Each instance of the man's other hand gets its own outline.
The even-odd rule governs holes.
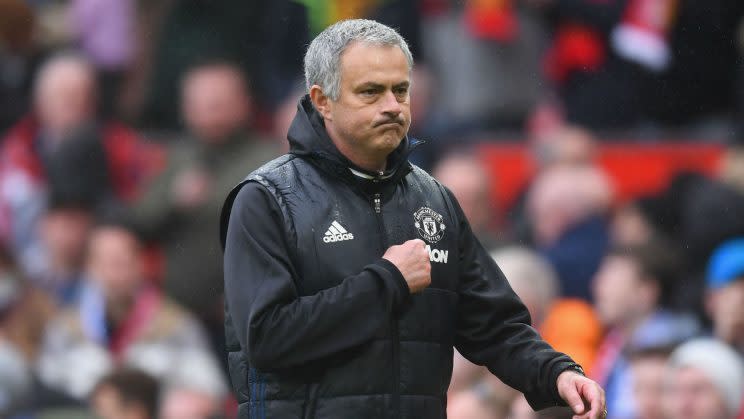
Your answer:
[[[400,245],[391,246],[385,253],[383,257],[395,265],[402,274],[408,285],[411,293],[415,293],[420,291],[429,286],[431,279],[431,266],[428,252],[423,241],[419,239],[407,241]]]
[[[570,406],[574,413],[573,419],[605,419],[607,415],[604,390],[595,382],[588,378],[574,371],[564,371],[558,376],[557,383],[558,392],[562,399]]]

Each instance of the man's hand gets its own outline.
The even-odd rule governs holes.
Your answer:
[[[426,249],[423,241],[419,239],[407,241],[403,244],[390,247],[385,253],[383,257],[395,265],[402,274],[408,285],[411,293],[415,293],[420,291],[429,286],[431,279],[431,266],[428,252]]]
[[[574,371],[567,370],[563,372],[558,376],[557,383],[558,392],[561,397],[572,409],[574,413],[573,419],[605,419],[607,415],[604,390],[595,382]]]

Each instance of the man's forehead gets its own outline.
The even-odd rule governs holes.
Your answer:
[[[339,64],[342,75],[353,79],[354,84],[371,83],[391,83],[396,84],[410,81],[410,67],[405,55],[401,49],[395,45],[376,44],[359,42],[352,42],[341,55]]]

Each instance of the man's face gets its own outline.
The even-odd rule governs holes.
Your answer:
[[[744,278],[741,278],[719,289],[712,291],[710,310],[713,321],[715,336],[733,345],[741,350],[744,350]]]
[[[150,419],[143,407],[135,403],[125,403],[116,389],[110,386],[106,386],[97,391],[93,396],[91,402],[92,408],[96,415],[102,419]]]
[[[141,250],[135,237],[125,230],[112,227],[102,227],[92,233],[92,237],[89,246],[88,269],[91,276],[99,285],[109,301],[121,301],[131,299],[135,294],[142,282],[143,274],[143,264]]]
[[[247,124],[249,111],[249,100],[246,93],[246,86],[241,74],[236,70],[223,65],[196,70],[185,79],[182,89],[183,111],[184,118],[189,129],[199,140],[211,143],[223,141],[230,135]]]
[[[631,361],[632,390],[636,405],[639,419],[663,419],[662,402],[663,398],[664,380],[666,372],[666,357],[659,355],[653,355],[640,357]]]
[[[677,419],[728,419],[733,416],[728,412],[723,399],[714,385],[702,371],[696,368],[688,367],[674,371],[669,378],[665,401],[665,409],[667,417]]]
[[[91,228],[92,221],[90,213],[83,210],[65,209],[51,211],[45,215],[41,227],[41,234],[44,243],[50,255],[50,259],[57,269],[79,269],[81,264],[87,238]]]
[[[597,313],[604,324],[611,326],[621,326],[627,323],[632,315],[638,314],[638,292],[644,284],[639,278],[640,274],[636,264],[631,258],[612,255],[605,258],[600,267],[593,281],[593,291]]]
[[[337,101],[328,100],[328,112],[324,113],[327,128],[335,133],[348,147],[368,155],[387,155],[397,147],[406,134],[410,125],[410,71],[407,59],[399,46],[377,45],[355,42],[348,46],[342,55],[340,61],[341,80],[339,97]]]
[[[91,69],[81,63],[70,61],[53,62],[37,83],[35,97],[36,110],[43,128],[57,135],[63,135],[85,123],[94,117],[95,101],[95,78]]]

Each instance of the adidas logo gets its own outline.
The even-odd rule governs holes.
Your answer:
[[[354,239],[353,234],[348,232],[347,230],[336,221],[334,220],[329,228],[326,232],[322,240],[326,243],[330,243],[334,242],[350,240]]]

